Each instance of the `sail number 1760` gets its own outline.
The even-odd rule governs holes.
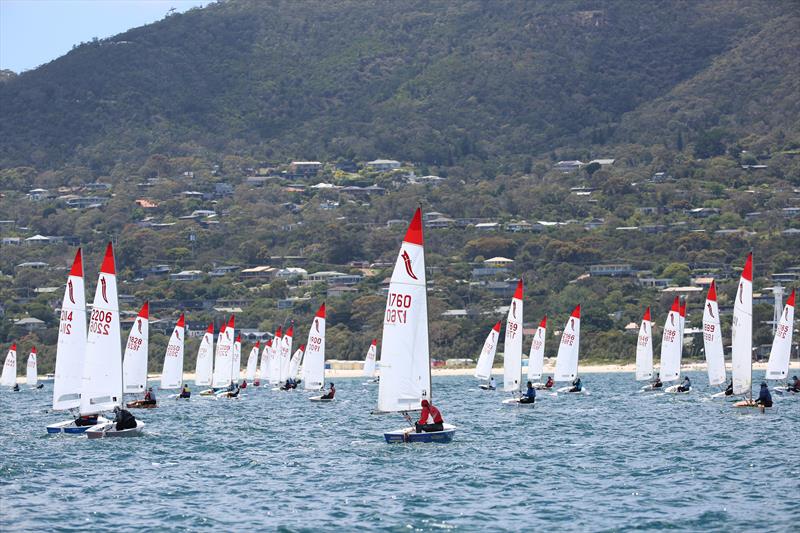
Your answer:
[[[412,305],[412,299],[411,295],[395,293],[389,293],[385,319],[385,324],[404,324],[408,322],[408,311]]]

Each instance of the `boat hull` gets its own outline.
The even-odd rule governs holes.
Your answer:
[[[689,390],[685,391],[679,391],[678,388],[681,385],[674,385],[664,389],[665,394],[666,393],[675,394],[686,394],[690,393],[692,389],[690,388]]]
[[[157,403],[150,403],[143,400],[135,400],[130,402],[126,403],[126,408],[147,409],[157,408]]]
[[[313,402],[326,403],[334,402],[335,398],[324,398],[321,396],[313,396],[315,397],[310,397],[309,400]]]
[[[84,434],[87,430],[93,426],[89,425],[85,426],[79,426],[75,425],[75,420],[73,419],[47,425],[47,434],[57,434],[61,433],[75,435],[79,435]],[[102,416],[98,416],[98,424],[106,423],[110,421]]]
[[[208,397],[212,397],[216,394],[214,390],[215,389],[207,389],[202,391],[201,391],[197,394],[200,396]]]
[[[482,384],[478,386],[480,387],[479,388],[483,390],[496,390],[496,387],[492,387],[488,385]]]
[[[577,395],[588,395],[589,393],[587,389],[583,388],[579,391],[572,392],[569,390],[573,387],[569,386],[565,386],[567,387],[562,387],[556,390],[557,393]]]
[[[108,422],[91,426],[85,433],[89,439],[108,438],[114,437],[119,438],[126,438],[142,436],[142,432],[145,424],[141,420],[137,420],[135,428],[120,430],[116,430],[116,423],[112,422]]]
[[[523,408],[533,408],[536,403],[522,403],[519,398],[509,398],[502,401],[503,405],[512,406],[517,406]]]
[[[404,428],[399,430],[384,433],[384,438],[387,443],[437,443],[444,444],[452,442],[457,428],[449,424],[444,424],[444,430],[439,432],[430,432],[416,433],[413,427]]]

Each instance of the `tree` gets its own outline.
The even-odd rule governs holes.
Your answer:
[[[597,162],[590,162],[585,168],[585,170],[590,178],[591,178],[593,174],[597,171],[601,169],[601,164]]]

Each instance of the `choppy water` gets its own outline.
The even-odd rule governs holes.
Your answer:
[[[639,393],[631,374],[596,374],[583,376],[590,397],[541,396],[534,410],[499,405],[504,393],[479,391],[473,379],[462,377],[434,378],[434,398],[446,420],[460,427],[452,445],[386,445],[381,432],[405,425],[398,415],[369,415],[377,396],[377,385],[364,385],[362,379],[337,379],[337,401],[332,404],[311,404],[303,392],[282,393],[250,388],[240,401],[193,398],[189,403],[160,398],[160,409],[134,412],[147,423],[145,438],[88,441],[85,437],[45,436],[45,425],[64,418],[48,410],[52,390],[0,392],[0,530],[84,530],[90,528],[146,531],[218,529],[222,530],[345,531],[358,527],[389,531],[423,531],[444,529],[514,531],[539,529],[580,531],[658,529],[722,531],[791,531],[800,516],[800,397],[779,398],[770,414],[733,409],[728,402],[707,399],[704,374],[694,373],[695,389],[689,396]]]

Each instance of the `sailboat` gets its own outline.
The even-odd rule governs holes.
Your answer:
[[[378,412],[403,412],[410,423],[407,412],[420,409],[422,399],[431,401],[432,397],[428,328],[426,279],[421,212],[418,207],[412,219],[400,248],[391,278],[384,317],[382,341],[381,378],[379,385]],[[443,432],[415,433],[413,426],[384,433],[385,442],[451,442],[457,428],[450,424],[444,424]]]
[[[231,381],[238,384],[241,376],[241,333],[236,338],[233,349],[232,360],[232,366]]]
[[[565,381],[569,381],[574,382],[578,377],[578,368],[580,337],[580,305],[577,305],[574,309],[562,332],[556,362],[554,377],[554,382]],[[571,385],[557,389],[557,392],[563,393],[588,394],[588,391],[582,387],[581,390],[573,391]]]
[[[780,319],[776,327],[767,367],[766,380],[787,380],[790,362],[792,343],[792,338],[795,302],[795,290],[793,289],[786,303]],[[775,387],[776,392],[784,393],[788,391],[788,386]]]
[[[216,357],[213,381],[213,386],[216,390],[225,387],[225,390],[218,390],[215,394],[217,398],[234,398],[238,397],[239,391],[237,380],[232,379],[233,371],[235,344],[235,316],[231,315],[221,335],[222,339],[218,340],[218,357]]]
[[[485,341],[481,352],[479,356],[474,375],[478,379],[486,381],[490,380],[498,342],[502,321],[498,321],[490,331]],[[490,384],[481,384],[480,388],[486,390],[493,390],[496,388]]]
[[[217,339],[217,344],[214,353],[214,360],[210,386],[211,388],[204,390],[199,393],[200,396],[215,396],[219,389],[229,385],[228,381],[231,356],[230,352],[233,346],[224,349],[226,355],[221,358],[220,354],[227,338],[225,332],[227,328],[227,323],[223,320]]]
[[[80,416],[90,416],[118,407],[122,407],[123,395],[122,353],[120,339],[120,320],[117,293],[116,271],[112,244],[109,241],[101,268],[95,293],[88,331],[81,392],[80,407]],[[130,429],[118,430],[114,422],[100,422],[85,431],[90,439],[106,437],[127,437],[140,435],[145,424],[140,420],[136,420],[136,426]]]
[[[734,403],[734,407],[757,407],[752,398],[752,266],[752,253],[749,253],[742,272],[734,304],[732,327],[732,369],[733,395],[741,395],[746,397],[741,401]]]
[[[283,341],[282,327],[280,325],[274,334],[271,347],[269,353],[269,371],[268,375],[270,385],[278,385],[280,382],[280,352]],[[277,387],[273,387],[273,390],[277,390]]]
[[[177,390],[182,388],[183,384],[183,368],[184,352],[185,330],[185,318],[183,312],[178,319],[167,346],[165,353],[160,383],[160,389],[165,390]]]
[[[290,325],[283,337],[279,352],[280,374],[279,380],[280,384],[284,384],[289,377],[289,371],[290,361],[293,342],[293,325]]]
[[[261,385],[262,380],[265,387],[269,384],[270,357],[272,350],[273,339],[268,339],[265,344],[261,352],[258,375],[259,376],[254,383],[255,387]]]
[[[145,301],[130,331],[123,358],[123,392],[131,394],[144,393],[147,383],[148,346],[149,340],[149,304]],[[157,406],[153,403],[139,399],[126,403],[127,408],[152,408]]]
[[[377,340],[378,339],[373,339],[366,356],[363,368],[363,376],[370,379],[364,384],[377,383],[379,378],[376,377]]]
[[[37,363],[37,354],[36,347],[33,346],[29,355],[26,368],[26,384],[32,389],[42,388],[42,385],[38,384]]]
[[[518,283],[509,308],[506,322],[504,346],[504,366],[503,385],[504,391],[512,393],[515,397],[503,400],[503,404],[526,405],[534,406],[531,404],[520,404],[517,396],[519,392],[521,381],[522,357],[523,304],[523,282],[521,278]]]
[[[290,363],[289,377],[292,379],[297,380],[301,369],[301,364],[305,350],[305,344],[301,344],[295,352],[292,357]]]
[[[647,307],[642,319],[637,339],[636,356],[636,366],[635,379],[638,381],[651,380],[653,377],[653,357],[652,334],[652,325],[649,306]],[[653,390],[652,385],[647,385],[641,390]]]
[[[207,387],[212,385],[213,375],[213,361],[214,351],[213,347],[214,329],[213,321],[209,325],[200,343],[196,360],[195,381],[195,386],[203,386]],[[209,388],[206,395],[210,395],[214,392]]]
[[[546,314],[542,319],[533,337],[529,355],[527,379],[533,383],[534,388],[538,389],[542,389],[546,388],[544,384],[540,382],[543,373],[544,355],[547,317]]]
[[[260,349],[260,341],[256,341],[248,356],[245,373],[245,381],[253,384],[257,387],[256,377],[258,361]]]
[[[718,386],[726,383],[726,374],[722,336],[721,325],[717,300],[715,281],[713,279],[708,291],[703,314],[703,339],[709,384]],[[721,395],[724,396],[726,392],[722,391]],[[718,397],[719,393],[711,396]]]
[[[84,279],[81,248],[76,253],[66,284],[60,312],[59,334],[58,335],[52,407],[53,411],[72,411],[80,406],[83,368],[87,342]],[[48,434],[64,433],[71,434],[83,434],[96,420],[80,420],[76,418],[47,425]],[[109,420],[99,415],[96,422],[104,422]]]
[[[676,296],[666,319],[662,334],[661,350],[660,355],[660,380],[665,383],[678,380],[680,375],[682,348],[681,321],[680,312],[681,307],[680,298]],[[665,392],[677,392],[677,385],[673,385],[665,390]]]
[[[302,380],[304,390],[311,391],[320,391],[324,386],[326,335],[326,308],[323,302],[319,308],[315,316],[309,332],[306,345],[307,347],[304,358]],[[315,396],[310,398],[311,401],[333,401],[333,399],[325,399],[321,396]]]
[[[13,387],[17,384],[17,379],[16,348],[16,344],[12,344],[12,345],[7,353],[0,378],[0,386]]]

